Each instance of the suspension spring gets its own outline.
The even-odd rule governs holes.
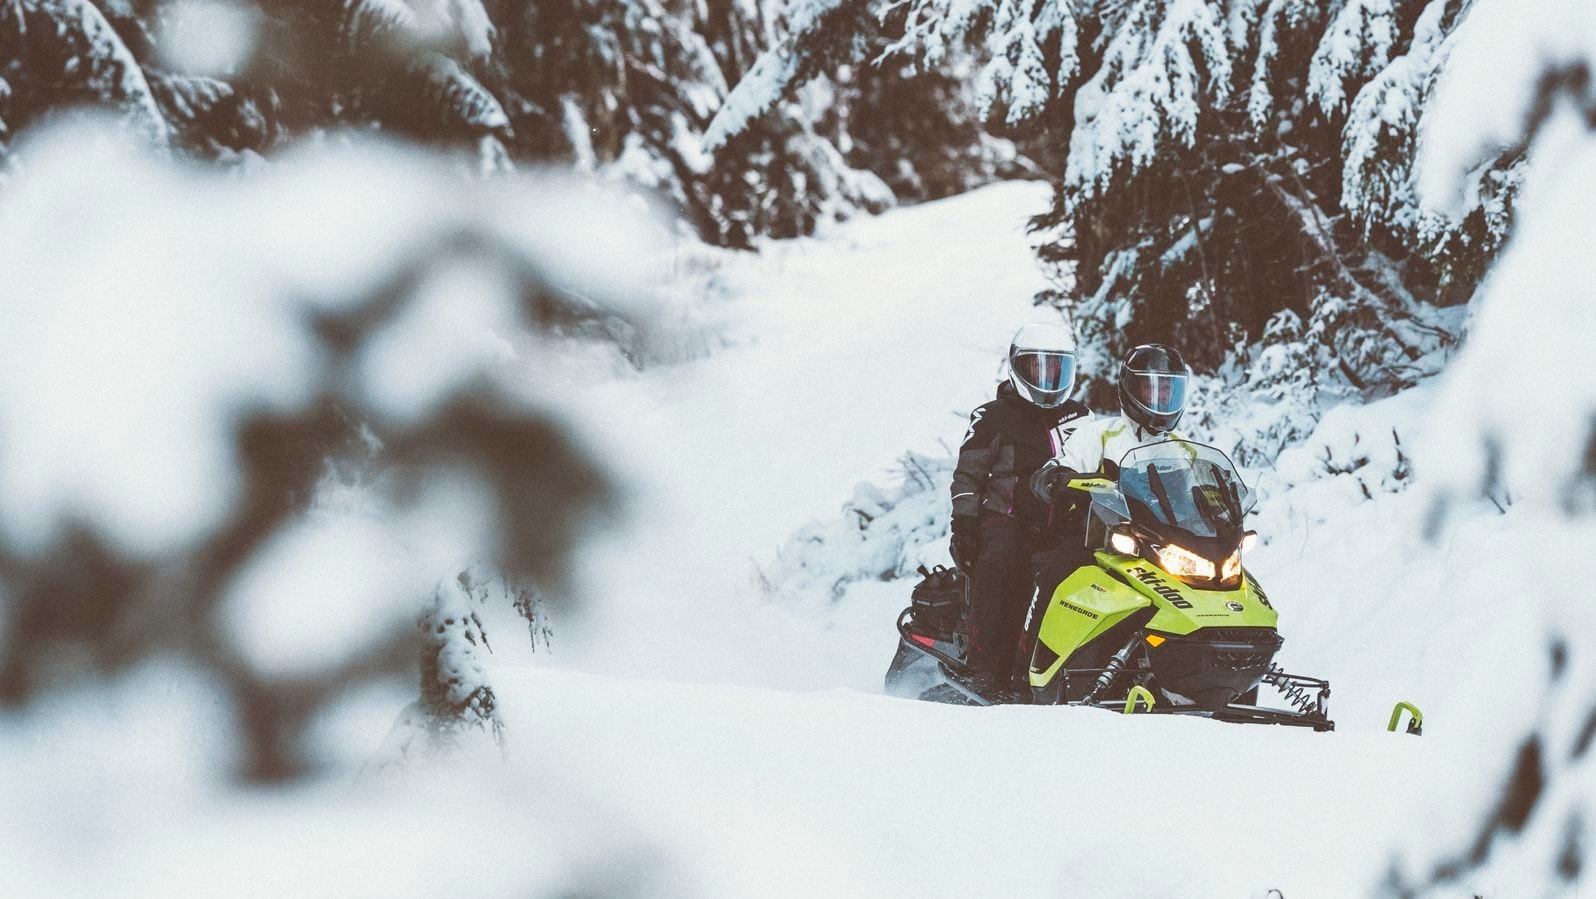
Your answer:
[[[1083,701],[1086,705],[1095,702],[1101,694],[1105,692],[1124,667],[1132,651],[1141,639],[1141,634],[1137,633],[1132,635],[1125,645],[1106,663],[1104,669]]]
[[[1287,675],[1279,665],[1272,663],[1264,676],[1261,680],[1276,687],[1290,704],[1295,706],[1302,714],[1316,714],[1319,709],[1319,702],[1307,689],[1287,679]]]

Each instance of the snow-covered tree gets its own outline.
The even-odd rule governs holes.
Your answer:
[[[160,145],[168,140],[168,127],[141,64],[98,7],[88,0],[10,0],[0,5],[0,79],[7,85],[0,93],[0,119],[7,124],[0,133],[17,131],[54,105],[98,104],[120,111],[132,126]]]
[[[853,62],[881,34],[887,43],[877,61],[906,60],[917,67],[966,78],[988,127],[1050,144],[1059,186],[1055,208],[1037,222],[1054,235],[1039,250],[1060,275],[1059,288],[1041,299],[1067,307],[1084,343],[1091,397],[1109,406],[1111,362],[1132,344],[1157,339],[1181,345],[1205,371],[1233,373],[1225,389],[1279,390],[1250,383],[1259,340],[1292,339],[1291,355],[1316,373],[1293,387],[1308,418],[1325,398],[1381,395],[1435,372],[1458,338],[1460,316],[1449,308],[1467,301],[1506,233],[1519,170],[1511,153],[1478,172],[1474,214],[1458,225],[1417,213],[1411,162],[1415,130],[1469,0],[1084,0],[917,0],[878,7],[862,0],[814,0],[788,8],[789,34],[736,86],[709,131],[710,142],[748,127],[806,79]]]
[[[1321,389],[1344,393],[1384,393],[1436,369],[1434,355],[1455,339],[1431,305],[1438,285],[1416,230],[1399,235],[1381,216],[1357,230],[1342,208],[1343,172],[1351,190],[1378,189],[1363,178],[1384,163],[1343,165],[1343,145],[1388,111],[1359,94],[1365,82],[1389,66],[1394,52],[1412,42],[1415,4],[1354,0],[1328,6],[1277,0],[1266,4],[1184,3],[1142,10],[1133,4],[1105,19],[1097,44],[1105,62],[1077,94],[1068,172],[1056,217],[1075,226],[1077,273],[1086,301],[1077,301],[1076,319],[1092,339],[1107,342],[1110,356],[1130,343],[1157,338],[1190,348],[1199,365],[1217,371],[1236,338],[1258,341],[1281,310],[1295,314]],[[1394,193],[1411,195],[1410,179],[1402,179]],[[1401,154],[1398,146],[1380,152],[1382,161]]]
[[[441,577],[478,558],[513,582],[539,583],[559,597],[587,517],[614,502],[606,475],[542,404],[494,380],[507,345],[550,347],[538,333],[581,342],[619,366],[648,359],[648,302],[628,275],[627,206],[601,206],[594,194],[514,177],[489,185],[463,184],[427,158],[372,149],[299,154],[246,188],[76,132],[43,145],[0,216],[4,381],[0,435],[12,462],[3,472],[15,525],[0,540],[0,708],[26,707],[65,683],[114,677],[146,663],[179,664],[225,708],[240,775],[257,782],[296,779],[321,764],[305,733],[344,690],[416,670],[415,615]],[[486,649],[465,584],[452,581],[430,609],[423,708],[449,726],[493,732],[490,695],[474,673]],[[358,471],[360,505],[352,510],[327,502],[329,472]]]
[[[1450,57],[1429,86],[1432,95],[1415,136],[1420,221],[1434,217],[1436,230],[1465,237],[1496,234],[1506,198],[1521,196],[1512,235],[1474,304],[1469,340],[1435,391],[1431,414],[1446,427],[1423,475],[1431,498],[1432,533],[1450,535],[1485,498],[1511,497],[1512,535],[1533,535],[1535,551],[1576,556],[1596,538],[1595,395],[1587,379],[1569,373],[1584,358],[1596,303],[1596,262],[1586,248],[1589,225],[1596,213],[1596,95],[1589,76],[1596,61],[1596,24],[1589,5],[1575,0],[1540,0],[1530,3],[1477,0],[1443,46]],[[1533,712],[1516,723],[1485,767],[1503,772],[1498,789],[1472,801],[1461,816],[1468,829],[1444,843],[1404,840],[1392,864],[1390,893],[1417,896],[1464,895],[1520,886],[1543,894],[1576,893],[1588,878],[1596,842],[1589,824],[1596,773],[1596,713],[1588,688],[1595,645],[1581,593],[1550,583],[1526,593],[1524,614],[1544,623],[1545,653],[1524,651],[1513,665],[1542,674],[1510,701]]]
[[[1067,209],[1074,209],[1106,195],[1118,181],[1133,180],[1171,152],[1189,151],[1196,143],[1201,118],[1229,97],[1231,76],[1230,46],[1227,42],[1222,8],[1203,0],[1135,0],[1127,4],[1102,6],[1099,36],[1093,48],[1101,60],[1077,90],[1074,105],[1075,128],[1071,134],[1063,197]],[[1014,77],[1025,85],[1030,83],[1016,71]]]
[[[743,149],[799,122],[814,121],[814,130],[840,151],[840,159],[863,177],[843,172],[838,189],[867,208],[895,198],[921,199],[946,195],[997,177],[1025,171],[1035,147],[1027,142],[1019,148],[981,125],[1003,101],[971,83],[974,61],[959,35],[939,51],[942,68],[928,70],[899,49],[924,13],[917,5],[884,3],[877,0],[802,0],[784,5],[776,25],[780,37],[762,52],[717,109],[704,134],[704,147],[715,156],[715,166],[735,168]],[[804,189],[802,180],[788,188]]]
[[[286,141],[310,134],[377,128],[446,148],[472,161],[475,172],[492,174],[520,163],[556,163],[627,179],[665,194],[699,236],[716,243],[744,247],[760,235],[789,236],[805,233],[824,218],[883,208],[895,197],[870,169],[878,160],[849,141],[846,109],[870,119],[874,100],[848,105],[812,97],[713,158],[702,149],[703,133],[729,91],[769,43],[766,8],[732,0],[558,0],[533,4],[503,0],[340,0],[324,4],[269,0],[233,5],[233,20],[207,29],[185,23],[189,3],[130,3],[125,0],[6,0],[0,14],[0,158],[13,151],[8,140],[30,126],[85,104],[116,110],[154,141],[200,158],[235,160],[246,154],[268,154]],[[955,167],[984,159],[939,145],[932,150]],[[928,133],[912,115],[883,121],[912,123],[899,130],[915,137]],[[965,176],[934,171],[920,181],[943,180],[964,187]],[[882,169],[900,183],[913,184],[894,161]],[[979,140],[962,132],[949,139],[961,149]],[[893,133],[864,146],[893,143]]]
[[[403,710],[365,772],[376,773],[419,761],[450,757],[479,743],[478,749],[501,750],[505,743],[505,728],[497,712],[497,699],[484,666],[492,648],[476,606],[487,591],[473,580],[472,572],[462,572],[456,577],[447,579],[436,588],[430,605],[416,620],[421,634],[420,697]]]

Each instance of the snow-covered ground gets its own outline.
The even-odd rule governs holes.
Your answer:
[[[1536,719],[1536,706],[1514,698],[1541,694],[1549,676],[1546,624],[1534,611],[1503,609],[1499,560],[1544,538],[1490,507],[1469,511],[1432,543],[1424,538],[1432,497],[1413,485],[1413,444],[1444,424],[1426,421],[1427,387],[1369,407],[1336,410],[1308,443],[1259,476],[1267,499],[1255,522],[1269,540],[1248,562],[1281,610],[1288,669],[1331,679],[1335,735],[1180,720],[1124,720],[1086,709],[945,709],[876,695],[909,581],[858,581],[834,601],[823,590],[768,596],[756,576],[782,542],[814,520],[835,519],[859,479],[886,482],[903,451],[944,452],[961,437],[968,409],[989,395],[1008,334],[1041,313],[1028,302],[1039,281],[1021,225],[1047,202],[1041,185],[1007,184],[842,227],[829,237],[780,245],[735,267],[744,288],[726,309],[739,345],[699,365],[603,386],[597,394],[616,413],[606,455],[640,482],[634,526],[593,562],[595,598],[589,618],[560,632],[553,655],[534,668],[496,671],[518,762],[549,774],[593,765],[610,800],[662,825],[667,843],[730,873],[734,895],[1260,895],[1275,887],[1292,897],[1363,895],[1403,867],[1398,848],[1444,857],[1467,847],[1484,824],[1480,807],[1503,780],[1516,743]],[[1429,720],[1424,739],[1384,733],[1385,719],[1398,698],[1419,703]]]
[[[1040,282],[1023,227],[1048,201],[1044,185],[1010,183],[845,226],[725,262],[716,307],[729,347],[697,362],[567,385],[569,415],[629,490],[627,511],[581,563],[581,615],[555,619],[552,652],[516,646],[525,625],[504,612],[488,622],[495,652],[489,668],[508,733],[506,761],[417,774],[381,791],[321,783],[289,794],[217,795],[206,735],[217,729],[178,671],[146,667],[101,697],[44,704],[0,734],[0,895],[499,896],[601,888],[605,895],[741,897],[1257,896],[1334,897],[1371,894],[1395,874],[1410,883],[1475,842],[1523,736],[1537,723],[1572,742],[1579,722],[1558,719],[1538,697],[1589,679],[1588,661],[1575,655],[1554,685],[1548,602],[1528,600],[1562,590],[1555,569],[1516,561],[1581,557],[1589,529],[1553,527],[1521,507],[1455,509],[1444,528],[1431,528],[1434,497],[1423,488],[1425,460],[1444,463],[1446,423],[1428,419],[1432,387],[1330,414],[1312,440],[1257,476],[1265,498],[1255,522],[1269,541],[1247,561],[1281,612],[1288,669],[1330,679],[1336,734],[1121,716],[1085,709],[943,707],[879,695],[908,581],[857,581],[836,596],[790,574],[776,557],[806,525],[834,520],[859,481],[889,482],[903,452],[944,453],[962,436],[968,410],[990,394],[1009,333],[1038,314],[1028,303]],[[405,694],[351,696],[352,710],[316,735],[344,757],[375,751]],[[1384,733],[1385,718],[1396,699],[1414,700],[1428,715],[1424,738]],[[1494,896],[1525,895],[1511,880],[1456,884]],[[1532,862],[1549,841],[1521,846]]]
[[[591,619],[556,636],[555,661],[588,669],[645,676],[773,686],[791,689],[876,689],[894,631],[881,609],[901,601],[901,589],[880,594],[881,607],[846,606],[848,621],[809,608],[768,603],[758,580],[779,548],[808,521],[834,518],[859,481],[887,481],[904,451],[946,454],[962,438],[970,409],[989,396],[1015,324],[1038,314],[1029,303],[1043,283],[1026,240],[1025,221],[1049,202],[1045,185],[1008,182],[962,197],[852,222],[827,238],[772,244],[764,254],[733,259],[725,275],[738,293],[718,309],[732,347],[698,363],[656,370],[569,393],[581,421],[596,422],[595,451],[634,487],[629,528],[615,534],[608,551],[591,558]],[[864,635],[876,645],[862,654],[855,638]]]

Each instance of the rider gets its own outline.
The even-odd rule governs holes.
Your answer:
[[[1076,429],[1063,442],[1051,468],[1060,468],[1079,474],[1098,473],[1117,478],[1117,462],[1131,449],[1158,440],[1174,438],[1173,429],[1183,415],[1191,371],[1178,351],[1168,345],[1149,343],[1133,348],[1122,363],[1117,381],[1122,415],[1094,420]],[[1051,479],[1060,477],[1055,469]]]
[[[1118,480],[1118,462],[1131,449],[1160,440],[1179,439],[1173,429],[1183,415],[1192,371],[1177,350],[1164,344],[1148,343],[1133,348],[1122,363],[1117,381],[1122,414],[1084,422],[1063,439],[1056,456],[1034,474],[1029,485],[1042,502],[1052,502],[1063,482],[1088,474],[1100,474]],[[1053,589],[1073,570],[1091,562],[1091,551],[1078,540],[1070,540],[1038,563],[1039,596],[1050,597]]]
[[[1008,379],[999,385],[996,398],[975,409],[960,449],[952,485],[952,532],[950,555],[971,580],[966,613],[970,640],[968,663],[973,671],[988,676],[1001,689],[1009,680],[1033,588],[1032,556],[1051,547],[1057,538],[1049,539],[1048,504],[1029,489],[1030,476],[1059,450],[1061,437],[1091,416],[1086,406],[1068,398],[1074,386],[1075,346],[1070,330],[1057,323],[1036,323],[1019,328],[1011,342],[1007,359]]]

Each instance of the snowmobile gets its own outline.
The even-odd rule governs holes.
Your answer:
[[[1118,461],[1118,482],[1102,476],[1076,477],[1064,485],[1086,508],[1085,540],[1094,562],[1069,574],[1045,601],[1038,597],[1027,623],[1028,652],[1022,653],[1015,688],[997,688],[965,665],[968,642],[960,613],[967,584],[962,572],[940,568],[928,572],[898,621],[899,647],[885,678],[889,694],[965,704],[1023,703],[1080,705],[1143,713],[1198,715],[1226,721],[1304,726],[1323,732],[1335,729],[1328,715],[1328,682],[1283,672],[1273,661],[1282,644],[1274,605],[1241,560],[1257,536],[1243,526],[1255,498],[1225,454],[1210,446],[1173,438],[1135,448]],[[1259,688],[1267,684],[1288,708],[1259,705]]]

